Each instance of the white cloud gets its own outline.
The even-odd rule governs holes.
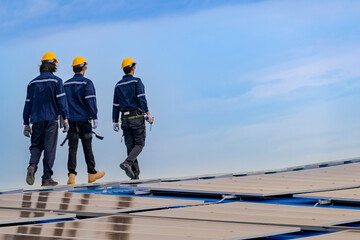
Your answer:
[[[0,27],[10,27],[14,26],[19,25],[27,21],[35,19],[43,19],[45,22],[47,17],[51,17],[51,12],[57,12],[55,11],[61,7],[53,1],[39,0],[35,0],[31,1],[25,1],[21,4],[14,2],[13,5],[5,6],[1,7],[2,11],[6,11],[8,13],[5,15],[3,15]]]
[[[264,70],[261,70],[245,77],[250,80],[254,81],[255,85],[248,94],[257,97],[266,97],[289,93],[303,87],[316,87],[330,84],[342,81],[346,81],[356,77],[360,77],[360,69],[357,62],[360,57],[360,51],[357,50],[322,58],[317,56],[309,58],[297,60],[291,63],[278,65]],[[353,49],[359,49],[358,46],[354,46]]]
[[[358,137],[360,130],[357,119],[360,111],[352,108],[357,106],[356,101],[344,108],[342,100],[328,102],[314,105],[308,108],[298,108],[288,115],[257,124],[251,124],[234,126],[223,126],[201,133],[182,136],[175,139],[155,140],[147,151],[149,155],[154,157],[151,162],[145,164],[145,168],[159,167],[159,176],[180,176],[177,169],[183,169],[183,166],[189,166],[181,172],[188,175],[211,173],[257,170],[278,168],[305,164],[310,163],[356,157],[360,155],[359,145],[360,141]],[[164,170],[160,166],[170,158],[172,162]]]

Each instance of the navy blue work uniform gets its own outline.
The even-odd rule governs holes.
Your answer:
[[[69,173],[77,174],[76,169],[78,142],[80,137],[82,144],[88,173],[93,174],[98,173],[95,169],[95,161],[92,149],[92,131],[91,120],[97,119],[97,113],[96,92],[93,83],[90,79],[86,78],[80,73],[76,73],[73,78],[66,81],[64,85],[69,107],[69,122],[70,128],[67,137],[69,141],[68,168]]]
[[[53,173],[52,169],[55,159],[58,131],[58,115],[60,114],[64,119],[68,119],[68,112],[67,101],[65,95],[64,87],[61,79],[48,71],[43,71],[39,76],[34,79],[28,84],[27,91],[27,95],[23,113],[23,117],[24,125],[28,125],[32,122],[32,130],[30,151],[31,155],[29,165],[35,165],[36,170],[43,150],[44,152],[43,166],[44,170],[42,178],[42,182],[50,180]]]
[[[140,171],[137,158],[141,152],[145,144],[145,137],[146,137],[144,113],[149,111],[145,95],[145,89],[141,79],[127,73],[115,86],[113,106],[113,122],[118,122],[120,111],[121,113],[121,127],[124,136],[127,149],[127,153],[128,157],[126,158],[125,162],[130,165],[135,175],[135,179],[139,178]]]

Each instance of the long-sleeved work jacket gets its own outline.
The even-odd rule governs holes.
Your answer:
[[[96,95],[95,88],[93,83],[90,79],[86,78],[81,74],[77,72],[74,77],[66,81],[64,84],[66,95],[68,101],[69,109],[69,122],[93,119],[97,119],[97,108]]]
[[[68,119],[68,109],[66,96],[63,84],[62,79],[56,76],[48,71],[43,71],[41,74],[30,82],[27,87],[27,94],[23,113],[23,117],[24,125],[28,125],[32,123],[53,120],[58,120],[58,115],[62,115],[64,119]]]
[[[128,74],[123,76],[123,79],[118,82],[115,87],[113,105],[113,122],[118,122],[119,117],[119,113],[125,111],[129,111],[139,109],[144,112],[149,112],[145,95],[145,88],[140,78],[135,77],[132,75]]]

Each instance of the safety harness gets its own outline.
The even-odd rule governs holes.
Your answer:
[[[95,137],[101,140],[105,139],[104,138],[104,137],[97,134],[93,131],[91,133],[95,135]],[[61,144],[59,145],[62,146],[66,143],[66,142],[69,138],[70,140],[69,134],[67,134],[65,138]]]

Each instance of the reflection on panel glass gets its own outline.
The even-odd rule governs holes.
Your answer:
[[[132,197],[114,196],[95,194],[88,194],[65,192],[48,192],[39,192],[20,194],[14,194],[0,195],[0,207],[17,208],[40,210],[53,210],[67,212],[103,212],[116,210],[119,211],[124,211],[135,208],[156,208],[160,206],[176,205],[180,205],[192,203],[197,201],[187,200],[152,198]]]
[[[62,222],[21,226],[13,227],[0,228],[0,240],[3,239],[1,234],[8,234],[7,236],[14,234],[17,236],[23,236],[25,240],[27,236],[57,237],[61,239],[98,239],[113,240],[117,239],[126,240],[182,240],[186,239],[197,240],[205,240],[241,237],[252,237],[260,235],[268,236],[280,233],[286,233],[299,231],[299,228],[293,228],[273,226],[255,225],[228,223],[216,223],[190,220],[170,219],[165,219],[150,217],[132,217],[123,215],[121,216],[113,216]]]

